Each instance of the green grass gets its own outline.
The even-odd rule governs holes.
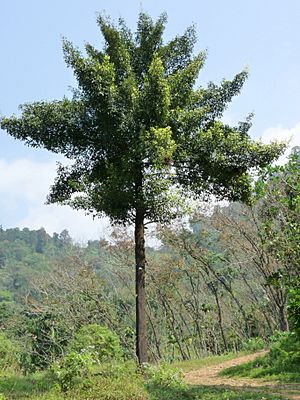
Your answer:
[[[185,388],[178,389],[163,387],[156,387],[148,388],[151,400],[263,400],[279,400],[283,399],[280,395],[272,395],[262,391],[240,388],[234,390],[225,388],[215,387],[193,386],[189,385]]]
[[[44,394],[48,394],[51,389],[54,388],[54,381],[49,373],[37,373],[26,376],[18,375],[11,375],[7,376],[3,375],[0,378],[0,393],[4,395],[4,398],[15,400],[20,399],[31,399],[40,398],[42,399]]]
[[[188,385],[180,388],[152,385],[145,387],[139,379],[135,381],[126,379],[120,377],[119,379],[106,377],[96,377],[90,386],[78,386],[64,394],[55,386],[55,384],[47,374],[34,374],[27,377],[21,377],[1,378],[0,385],[0,393],[4,394],[4,400],[11,400],[27,399],[36,400],[243,400],[278,400],[282,397],[246,389],[229,390],[225,388],[193,386]]]
[[[60,390],[51,374],[47,373],[38,373],[25,376],[14,376],[6,377],[2,376],[0,379],[0,400],[2,400],[1,393],[5,400],[17,400],[21,399],[42,400],[92,400],[96,399],[109,400],[148,400],[149,396],[145,388],[141,377],[137,377],[133,378],[131,374],[128,375],[122,374],[119,377],[115,376],[111,377],[105,376],[95,376],[89,384],[79,383],[72,389],[65,393]]]
[[[187,372],[209,366],[216,365],[222,362],[231,360],[240,356],[242,356],[250,353],[248,352],[244,351],[242,352],[234,353],[230,353],[218,356],[211,356],[205,357],[201,359],[196,359],[184,361],[180,361],[172,363],[171,365],[176,368],[180,368],[185,372]]]
[[[300,340],[295,335],[291,334],[285,337],[284,337],[277,343],[272,346],[269,353],[265,356],[260,357],[253,361],[246,364],[240,365],[226,369],[221,372],[222,376],[258,378],[262,378],[270,380],[276,380],[284,382],[300,382]]]

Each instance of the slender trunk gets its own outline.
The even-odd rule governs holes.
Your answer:
[[[136,354],[140,365],[148,361],[147,352],[147,337],[146,314],[145,278],[145,268],[146,264],[145,249],[144,226],[144,213],[137,209],[135,221],[135,250],[136,272]]]
[[[224,331],[223,323],[222,312],[220,303],[219,299],[218,290],[215,286],[213,289],[213,291],[214,295],[217,306],[218,314],[218,322],[222,338],[223,343],[224,345],[225,351],[228,351],[228,346],[226,338]]]
[[[153,321],[151,316],[149,303],[147,302],[148,309],[149,311],[147,314],[148,319],[151,327],[152,328],[154,344],[157,352],[158,359],[161,360],[162,358],[161,350],[160,349],[160,343],[157,336],[155,323]]]
[[[289,326],[286,313],[286,309],[285,304],[281,304],[279,308],[279,326],[281,331],[289,331]]]

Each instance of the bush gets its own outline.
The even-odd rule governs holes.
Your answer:
[[[44,369],[51,365],[56,360],[62,356],[67,345],[70,335],[68,331],[69,329],[66,323],[60,316],[50,312],[44,313],[29,313],[26,317],[23,329],[28,341],[26,351],[22,354],[21,361],[22,369],[28,372],[33,372],[39,369]]]
[[[72,388],[76,385],[78,380],[83,378],[85,383],[89,382],[91,375],[92,367],[95,362],[91,354],[87,352],[83,353],[71,352],[60,361],[53,365],[52,370],[57,381],[62,391],[66,391]]]
[[[247,340],[249,341],[244,342],[242,346],[242,349],[246,351],[250,351],[252,352],[264,349],[266,346],[266,342],[260,337],[254,337],[256,338],[251,338]]]
[[[184,375],[181,369],[162,364],[158,366],[146,365],[144,367],[144,371],[147,385],[152,386],[165,387],[174,388],[174,389],[178,388],[182,388],[186,387],[184,380]]]
[[[285,331],[275,331],[272,335],[268,337],[268,343],[272,345],[278,342],[281,342],[282,340],[290,335],[290,333]]]
[[[292,328],[295,332],[297,335],[299,339],[300,337],[300,283],[296,283],[298,284],[291,288],[289,294],[290,296],[288,304],[288,313]]]
[[[4,371],[13,369],[17,367],[19,360],[19,356],[20,354],[18,346],[9,339],[6,337],[4,333],[0,333],[0,370]]]
[[[120,359],[122,353],[120,344],[118,336],[111,331],[107,328],[96,324],[91,324],[83,327],[78,331],[70,345],[69,348],[71,350],[79,353],[86,352],[90,353],[93,357],[102,362],[112,359]]]
[[[273,368],[279,371],[293,371],[300,370],[300,344],[299,340],[295,334],[289,334],[284,337],[272,346],[269,353],[264,360],[264,366]]]

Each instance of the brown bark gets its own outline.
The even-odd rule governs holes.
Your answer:
[[[146,313],[146,304],[145,281],[145,270],[146,264],[145,249],[144,226],[144,216],[142,211],[138,210],[136,211],[135,226],[135,250],[136,272],[136,354],[140,365],[148,361],[147,350],[147,336]]]

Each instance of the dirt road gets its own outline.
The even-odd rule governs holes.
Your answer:
[[[296,400],[300,400],[300,384],[295,383],[293,384],[284,384],[274,381],[267,381],[259,379],[240,378],[222,377],[218,375],[223,369],[246,363],[253,360],[259,356],[266,354],[266,351],[261,351],[256,353],[240,357],[220,363],[221,364],[206,367],[186,373],[185,378],[186,382],[193,385],[214,386],[225,387],[237,390],[244,390],[248,389],[259,390],[275,394],[279,394],[283,396],[287,399]]]

